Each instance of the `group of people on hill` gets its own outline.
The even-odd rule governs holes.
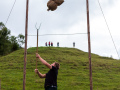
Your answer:
[[[53,46],[53,42],[50,42],[49,40],[48,45],[46,41],[45,46],[50,46],[48,47]]]
[[[53,46],[53,42],[48,41],[50,42],[47,43],[46,41],[45,46],[50,46],[48,47]],[[57,42],[57,47],[59,47],[59,42]],[[75,47],[75,42],[73,42],[73,47]]]
[[[53,46],[53,42],[48,41],[50,42],[47,43],[46,41],[45,46],[50,46],[48,47]],[[59,47],[59,42],[57,42],[57,47]]]

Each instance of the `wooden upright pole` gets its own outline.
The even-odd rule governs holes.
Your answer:
[[[38,53],[38,35],[39,37],[38,32],[41,26],[41,23],[38,29],[36,26],[37,32],[37,46],[36,53]],[[37,59],[39,58],[36,58],[36,70],[37,68]],[[36,24],[37,26],[37,23]]]
[[[89,4],[88,0],[86,0],[87,12],[87,24],[88,38],[88,43],[89,57],[89,66],[90,80],[90,90],[93,90],[92,81],[92,71],[91,58],[91,50],[90,37],[90,29],[89,16]]]
[[[27,54],[27,37],[28,23],[28,10],[29,0],[26,0],[26,20],[25,24],[26,22],[25,31],[25,43],[24,56],[24,65],[23,78],[23,90],[25,90],[26,78],[26,68]]]
[[[38,53],[38,28],[37,31],[37,46],[36,53]],[[37,68],[37,57],[36,59],[36,70]]]

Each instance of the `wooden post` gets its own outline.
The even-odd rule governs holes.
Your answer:
[[[88,44],[89,58],[89,66],[90,80],[90,90],[93,90],[92,81],[92,71],[91,58],[91,50],[90,37],[90,29],[89,16],[89,4],[88,0],[86,0],[87,12],[87,24],[88,38]]]
[[[26,68],[27,54],[27,37],[28,23],[28,10],[29,0],[26,0],[26,20],[25,24],[26,22],[25,31],[25,43],[24,56],[24,65],[23,78],[23,90],[25,90],[26,78]]]
[[[37,31],[37,46],[36,53],[38,53],[38,28]],[[37,57],[36,59],[36,70],[37,68]]]
[[[38,29],[36,26],[37,32],[37,46],[36,53],[38,53],[38,35],[39,37],[38,32],[41,26],[41,23]],[[36,59],[36,70],[37,68],[37,57]],[[37,26],[37,23],[36,24]]]

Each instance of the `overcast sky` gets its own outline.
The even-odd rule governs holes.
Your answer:
[[[65,0],[65,2],[54,11],[47,11],[47,4],[48,0],[29,0],[29,11],[28,32],[28,42],[27,47],[36,47],[36,36],[29,36],[32,35],[36,35],[37,33],[35,26],[36,22],[38,28],[41,22],[42,23],[39,31],[39,35],[50,34],[66,34],[83,33],[87,33],[87,27],[86,6],[86,0]],[[99,5],[98,0],[89,0],[89,4],[90,22],[91,43],[91,52],[98,55],[110,57],[111,56],[114,58],[118,59],[118,55],[117,54],[113,43],[108,29],[103,16]],[[11,30],[11,35],[18,36],[16,35],[21,34],[25,35],[25,20],[26,4],[26,0],[17,0],[7,23],[6,22],[8,16],[15,0],[0,0],[0,22],[6,23],[6,27]],[[113,39],[119,54],[120,55],[120,4],[120,0],[99,0],[100,3],[105,17],[110,30],[113,37]],[[39,36],[39,46],[45,46],[45,42],[49,42],[49,41],[53,42],[54,46],[57,46],[57,42],[61,43],[60,44],[60,47],[73,47],[73,42],[75,42],[75,47],[86,52],[88,52],[88,43],[87,34],[77,34],[75,35],[53,35]]]

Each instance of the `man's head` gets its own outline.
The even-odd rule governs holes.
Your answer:
[[[57,62],[55,62],[52,64],[50,64],[58,69],[60,68],[60,64]]]

